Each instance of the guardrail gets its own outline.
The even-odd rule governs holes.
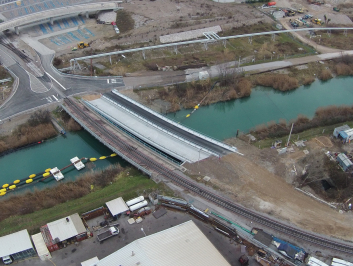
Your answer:
[[[239,153],[236,147],[233,147],[216,140],[206,136],[203,134],[197,132],[179,124],[165,117],[160,114],[141,104],[120,93],[117,90],[113,89],[112,92],[122,98],[136,105],[163,120],[171,124],[184,130],[185,131],[210,142],[228,150],[241,154],[242,153]]]
[[[353,28],[339,27],[341,28],[305,28],[299,29],[283,30],[264,32],[258,33],[254,33],[221,37],[218,39],[205,39],[189,41],[171,43],[160,45],[150,46],[138,48],[123,50],[114,52],[104,53],[96,55],[86,56],[82,57],[74,58],[70,60],[70,64],[75,61],[82,60],[97,58],[101,57],[114,55],[134,52],[143,51],[161,48],[170,47],[176,47],[182,45],[193,44],[198,43],[202,43],[206,45],[208,43],[218,41],[225,41],[231,39],[249,37],[264,35],[271,35],[283,33],[287,33],[301,31],[308,31],[313,30],[311,31],[326,30],[353,30]]]

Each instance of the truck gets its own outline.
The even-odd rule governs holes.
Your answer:
[[[13,262],[10,256],[4,256],[3,258],[2,256],[3,263],[6,265],[11,264]]]
[[[103,241],[113,236],[115,236],[119,234],[119,228],[118,230],[117,226],[111,226],[109,229],[99,234],[97,234],[97,240],[101,243],[103,243]]]

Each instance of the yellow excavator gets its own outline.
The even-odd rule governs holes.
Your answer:
[[[77,44],[77,47],[80,49],[82,49],[90,46],[89,43],[88,43],[81,42]]]
[[[317,19],[312,19],[312,23],[319,25],[322,25],[321,19],[315,18]]]

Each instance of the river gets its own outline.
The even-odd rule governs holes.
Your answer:
[[[192,110],[181,110],[175,113],[168,114],[167,117],[195,130],[217,139],[224,140],[235,136],[238,129],[243,132],[247,132],[258,125],[273,121],[277,122],[281,119],[289,121],[302,114],[310,118],[313,117],[317,108],[332,105],[353,105],[353,77],[340,77],[324,82],[317,80],[309,86],[302,86],[295,90],[287,92],[276,91],[271,88],[259,87],[253,89],[250,97],[218,103],[207,106],[203,106],[193,113],[189,118],[185,118]]]
[[[303,86],[295,90],[283,93],[269,88],[260,87],[253,89],[250,97],[200,107],[197,111],[188,118],[184,118],[192,110],[183,110],[169,114],[166,116],[184,125],[217,139],[223,140],[235,136],[238,128],[241,131],[246,132],[258,125],[273,121],[278,122],[281,118],[289,121],[302,114],[312,118],[317,107],[333,105],[353,105],[353,77],[345,77],[330,80],[326,82],[316,81],[309,86]],[[98,158],[103,155],[111,155],[111,151],[95,139],[87,131],[81,131],[74,133],[68,132],[66,137],[60,136],[33,147],[18,151],[0,158],[0,186],[5,183],[10,183],[17,179],[21,179],[33,174],[41,172],[48,168],[58,167],[59,169],[70,164],[70,159],[76,156],[81,157],[94,157]],[[80,174],[90,169],[102,169],[116,162],[126,165],[125,161],[117,156],[109,159],[96,161],[84,170],[80,170]],[[75,179],[78,175],[78,171],[73,169],[64,171],[66,181]],[[47,183],[40,183],[29,186],[40,188],[52,186],[57,182],[53,181]]]
[[[103,145],[87,132],[83,130],[75,133],[67,132],[66,136],[60,135],[41,144],[32,147],[17,151],[6,156],[0,157],[0,186],[6,183],[11,183],[15,180],[27,177],[31,174],[36,174],[43,171],[48,168],[58,167],[60,169],[70,164],[70,159],[76,156],[80,158],[85,157],[91,158],[93,157],[98,158],[104,155],[106,156],[112,154],[112,151]],[[65,181],[75,180],[79,175],[91,169],[102,169],[112,164],[117,163],[124,165],[128,164],[121,158],[118,156],[94,162],[90,162],[84,170],[77,171],[73,166],[63,171],[65,177]],[[26,187],[32,189],[35,187],[40,189],[53,186],[57,182],[51,177],[49,182],[37,183]],[[25,189],[20,189],[20,191]]]

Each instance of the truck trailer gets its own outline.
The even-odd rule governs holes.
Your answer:
[[[97,240],[101,243],[103,243],[103,241],[113,236],[115,236],[119,234],[119,228],[118,230],[117,226],[111,226],[108,230],[103,232],[99,234],[97,234]]]

